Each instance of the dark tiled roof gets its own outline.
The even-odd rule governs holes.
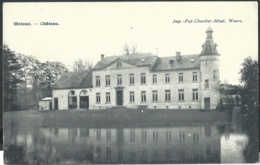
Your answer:
[[[153,68],[152,67],[152,71],[165,71],[172,70],[187,69],[191,69],[200,68],[199,57],[199,55],[181,55],[181,59],[177,60],[176,57],[177,56],[167,57],[162,57],[158,58]],[[173,60],[172,64],[171,62],[170,64],[170,60]]]
[[[156,56],[155,56],[150,53],[143,53],[141,54],[133,54],[129,55],[113,56],[107,57],[102,60],[101,60],[97,63],[93,69],[94,70],[98,70],[103,69],[117,61],[120,60],[134,66],[140,66],[151,65],[156,58]]]
[[[202,49],[203,47],[201,54],[199,55],[219,55],[219,54],[216,48],[217,46],[218,45],[214,43],[212,35],[213,31],[211,27],[208,27],[207,31],[206,32],[207,35],[205,43],[202,45]]]
[[[87,88],[92,87],[92,72],[88,71],[84,71],[80,72],[71,72],[62,74],[60,78],[54,86],[53,89],[58,89],[75,88]]]

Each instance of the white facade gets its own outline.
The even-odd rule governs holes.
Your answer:
[[[43,98],[43,99],[39,101],[39,110],[51,110],[52,108],[52,98],[50,97],[45,97],[47,98]]]
[[[213,30],[209,27],[206,32],[207,36],[201,54],[195,55],[182,55],[177,51],[176,56],[168,57],[159,57],[148,54],[141,54],[105,57],[101,54],[101,60],[97,63],[92,72],[89,82],[82,78],[83,84],[85,83],[88,88],[80,87],[82,88],[69,88],[53,89],[53,108],[63,110],[70,109],[105,109],[123,106],[129,108],[168,109],[216,109],[220,99],[219,88],[219,55],[216,49],[216,45],[213,41],[212,36]],[[88,105],[82,108],[81,91],[86,90],[84,100]],[[66,81],[74,81],[70,79]]]
[[[122,67],[120,68],[107,69],[93,72],[93,94],[100,93],[101,99],[100,103],[97,103],[94,96],[92,100],[95,104],[93,108],[100,108],[112,107],[117,106],[117,101],[116,90],[123,90],[123,106],[130,108],[135,108],[140,105],[146,106],[150,109],[180,109],[178,108],[187,109],[200,109],[200,96],[197,101],[192,99],[192,89],[200,89],[200,70],[196,69],[162,72],[150,72],[148,67],[125,67],[122,61]],[[178,93],[179,89],[184,89],[184,101],[179,101]],[[106,75],[110,75],[111,85],[106,87],[105,83],[105,79]],[[122,85],[117,85],[117,75],[122,75]],[[165,93],[166,90],[170,90],[170,100],[166,102]],[[110,92],[111,102],[106,104],[106,92]],[[95,80],[96,76],[100,76],[100,87],[96,87]],[[146,84],[141,84],[141,75],[143,72],[145,74]],[[197,71],[197,81],[192,82],[192,73]],[[146,101],[141,101],[141,92],[145,90],[146,97]],[[134,85],[130,85],[130,74],[134,74]],[[157,91],[157,101],[153,101],[153,91]],[[134,102],[130,102],[130,92],[134,92]],[[179,82],[179,73],[183,73],[183,82]],[[169,74],[170,82],[165,82],[165,78],[166,74]],[[153,75],[157,75],[157,83],[153,83]]]

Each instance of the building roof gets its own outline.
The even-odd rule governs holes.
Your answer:
[[[207,32],[213,32],[212,28],[209,26],[206,31]]]
[[[152,71],[168,71],[172,70],[189,69],[195,69],[200,68],[199,57],[199,55],[181,55],[181,57],[180,59],[176,59],[176,56],[166,57],[162,57],[158,58],[153,68],[152,67]]]
[[[46,97],[40,100],[41,101],[52,101],[52,97]]]
[[[211,27],[208,27],[207,31],[206,29],[206,34],[207,34],[205,43],[202,45],[202,49],[203,47],[202,51],[200,55],[219,55],[219,54],[216,48],[217,46],[218,45],[214,43],[212,35],[213,31]]]
[[[104,59],[99,61],[94,67],[93,70],[99,70],[103,69],[117,61],[120,60],[134,66],[143,66],[150,65],[154,62],[157,57],[153,55],[150,53],[141,53],[137,54],[132,54],[128,55],[114,56],[105,57]]]
[[[92,87],[92,72],[88,71],[83,71],[81,72],[75,72],[63,73],[60,78],[56,83],[53,88],[54,89],[58,89],[75,88],[88,88]]]

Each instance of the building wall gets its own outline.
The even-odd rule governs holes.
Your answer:
[[[217,80],[213,80],[213,70],[218,70],[219,66],[218,56],[200,56],[200,69],[189,69],[169,71],[164,71],[150,72],[149,66],[135,67],[123,62],[122,63],[122,67],[118,68],[116,67],[117,63],[115,63],[102,70],[94,70],[92,74],[92,80],[93,88],[89,89],[85,89],[89,98],[89,109],[108,109],[117,106],[117,99],[116,92],[119,87],[123,92],[123,106],[130,108],[137,108],[139,107],[153,109],[204,109],[204,98],[210,98],[210,109],[215,109],[220,99],[219,92],[219,76]],[[72,90],[74,90],[77,97],[77,109],[79,109],[79,94],[83,89],[61,89],[59,90],[53,90],[53,109],[54,107],[54,98],[58,98],[59,102],[59,109],[68,109],[68,93]],[[152,94],[153,90],[157,90],[158,96],[158,102],[152,102]],[[192,98],[193,96],[192,89],[198,89],[198,100],[194,101]],[[165,101],[165,90],[170,90],[171,97],[171,101]],[[179,101],[179,89],[184,89],[184,101]],[[141,91],[146,91],[146,102],[141,102]],[[141,84],[141,73],[145,73],[146,77],[146,84]],[[122,77],[122,85],[118,86],[117,83],[117,76],[119,73]],[[197,82],[192,82],[192,73],[197,71]],[[134,73],[134,85],[130,85],[129,75]],[[135,102],[130,102],[130,92],[134,91]],[[110,86],[106,86],[106,75],[110,75]],[[165,82],[165,74],[170,74],[170,83]],[[205,89],[205,85],[204,81],[209,78],[209,89]],[[100,76],[100,86],[96,86],[96,76]],[[106,103],[106,93],[110,92],[110,102]],[[96,103],[96,94],[100,92],[100,103]],[[154,74],[157,74],[157,84],[152,83]],[[179,73],[183,73],[183,82],[179,82]]]
[[[49,103],[52,101],[39,101],[39,110],[50,110],[49,105]]]
[[[219,70],[219,56],[217,55],[211,55],[209,56],[201,56],[200,59],[200,66],[202,78],[201,81],[201,109],[204,109],[204,98],[210,98],[210,108],[212,109],[216,109],[217,105],[218,104],[220,100],[219,85],[219,74],[216,80],[213,80],[213,71],[215,70]],[[208,79],[209,81],[209,88],[207,89],[205,89],[205,80]]]
[[[80,101],[80,93],[82,90],[86,90],[87,91],[87,95],[85,96],[89,96],[89,104],[91,105],[92,103],[90,98],[92,97],[92,91],[91,89],[83,88],[81,89],[59,89],[53,90],[53,98],[52,103],[53,101],[52,107],[54,110],[54,99],[57,98],[58,98],[58,109],[61,110],[67,110],[69,109],[68,104],[68,96],[69,92],[73,90],[74,92],[75,90],[75,96],[77,96],[77,109],[80,109],[79,105]]]
[[[180,109],[178,108],[187,109],[200,109],[200,96],[198,101],[192,101],[192,89],[196,89],[200,90],[200,73],[199,69],[194,69],[174,71],[150,72],[148,67],[132,67],[128,65],[126,67],[122,62],[122,68],[116,68],[112,66],[100,71],[93,71],[93,93],[91,93],[95,96],[90,98],[94,99],[90,102],[96,103],[96,93],[100,93],[101,97],[101,101],[100,104],[93,105],[92,109],[103,108],[109,108],[117,105],[116,102],[116,91],[115,87],[117,87],[117,75],[120,74],[122,75],[122,83],[121,87],[123,87],[123,105],[130,108],[135,108],[139,105],[143,105],[153,109],[155,108],[166,109],[166,108],[173,109]],[[184,89],[184,93],[185,101],[178,101],[178,89]],[[157,89],[158,93],[158,102],[152,102],[152,91]],[[165,90],[170,90],[171,94],[171,101],[165,103]],[[129,74],[134,74],[135,78],[135,85],[129,85]],[[146,103],[141,102],[141,91],[146,91]],[[192,82],[192,72],[197,72],[198,78],[198,82]],[[130,92],[134,90],[135,98],[135,102],[130,104]],[[146,84],[144,85],[141,84],[141,73],[145,73],[146,77]],[[105,96],[106,98],[106,92],[110,92],[111,98],[111,103],[106,103]],[[165,83],[165,75],[166,73],[170,74],[170,83]],[[110,75],[110,86],[105,86],[106,80],[106,75]],[[157,84],[152,84],[153,74],[157,74]],[[96,87],[96,76],[100,76],[100,87]],[[179,84],[179,73],[183,73],[183,77],[184,81]]]

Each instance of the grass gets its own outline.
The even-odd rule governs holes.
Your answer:
[[[229,122],[231,118],[231,114],[227,111],[221,112],[213,110],[214,111],[187,110],[158,110],[160,109],[153,110],[125,109],[108,109],[104,110],[98,110],[82,111],[78,110],[60,111],[27,111],[5,112],[4,115],[5,125],[14,124],[17,122],[27,127],[31,125],[43,127],[100,127],[104,128],[109,127],[163,127],[181,125],[223,124]]]

